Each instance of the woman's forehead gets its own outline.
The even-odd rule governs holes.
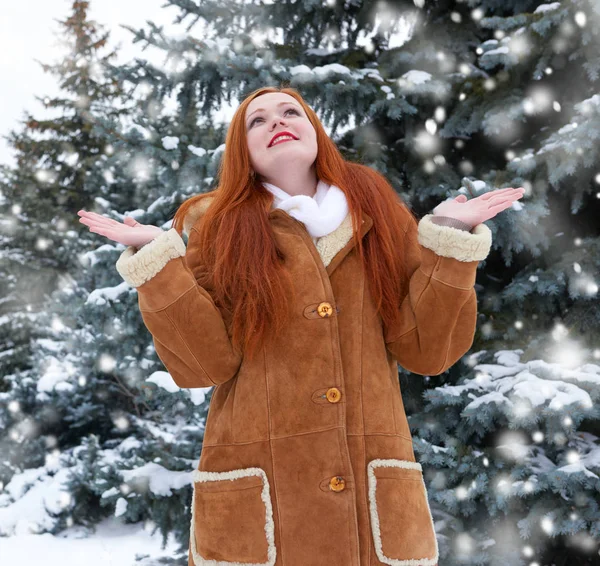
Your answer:
[[[272,93],[259,96],[251,101],[246,110],[246,114],[248,115],[252,112],[260,108],[265,108],[278,105],[280,103],[285,103],[289,102],[298,104],[295,98],[286,94]]]

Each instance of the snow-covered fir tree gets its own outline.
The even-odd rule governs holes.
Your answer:
[[[47,110],[47,115],[38,118],[27,112],[21,129],[5,137],[14,152],[17,167],[0,166],[0,195],[2,253],[0,285],[0,342],[7,347],[0,359],[0,373],[4,376],[14,373],[17,368],[24,370],[30,365],[30,337],[41,326],[36,315],[52,291],[79,266],[79,254],[91,241],[79,238],[80,226],[75,213],[82,206],[88,207],[101,198],[112,174],[106,164],[110,150],[105,134],[94,125],[101,115],[106,122],[117,119],[119,113],[113,102],[120,93],[115,79],[104,77],[102,69],[115,54],[106,49],[107,34],[101,35],[93,22],[86,21],[87,2],[74,2],[70,17],[58,23],[65,50],[65,57],[56,63],[42,65],[44,71],[56,77],[61,93],[57,96],[37,97]],[[120,193],[125,202],[130,199],[125,185]]]
[[[115,263],[123,248],[80,229],[76,212],[82,208],[122,220],[124,212],[147,224],[165,225],[183,199],[197,192],[215,176],[226,128],[199,118],[197,95],[180,106],[185,117],[171,111],[168,91],[177,86],[171,71],[139,61],[147,80],[139,80],[137,66],[114,67],[105,57],[96,72],[118,88],[118,96],[104,100],[106,113],[85,114],[102,149],[95,163],[82,171],[90,198],[56,210],[78,225],[78,230],[69,231],[71,242],[63,237],[61,253],[73,262],[54,292],[46,285],[45,294],[50,296],[34,325],[41,330],[29,338],[33,348],[27,360],[33,369],[7,374],[0,415],[4,424],[2,482],[6,495],[0,502],[0,535],[57,532],[77,524],[92,530],[101,519],[114,515],[121,521],[144,522],[148,530],[160,529],[164,542],[170,533],[183,542],[187,553],[189,522],[181,519],[189,513],[190,475],[198,459],[208,407],[206,392],[200,389],[179,391],[156,355],[150,336],[139,315],[136,294],[115,271]],[[103,48],[106,38],[94,38],[95,23],[87,19],[88,2],[75,2],[70,22],[76,25],[74,36],[90,29],[89,43]],[[164,99],[154,95],[150,77],[154,74]],[[23,500],[38,500],[34,514]],[[61,185],[57,186],[54,195],[61,202]],[[40,220],[35,228],[44,230]]]
[[[201,1],[171,0],[164,6],[187,28],[179,37],[168,37],[157,24],[133,31],[133,39],[165,53],[164,69],[142,59],[110,70],[134,102],[120,128],[98,120],[114,151],[111,162],[127,170],[136,189],[124,196],[122,187],[93,184],[102,200],[92,209],[119,220],[129,213],[141,222],[166,227],[176,208],[187,197],[213,187],[226,127],[216,123],[215,113],[262,85],[288,85],[297,88],[319,114],[345,156],[380,170],[419,216],[429,212],[442,200],[463,193],[471,197],[502,187],[526,187],[525,199],[487,223],[493,233],[493,249],[477,274],[478,329],[471,353],[443,375],[423,378],[401,370],[399,377],[418,460],[422,462],[440,548],[440,564],[532,566],[597,563],[600,520],[597,498],[600,464],[598,399],[600,388],[600,307],[598,301],[600,185],[599,5],[592,0],[554,3],[474,1],[373,3],[366,0],[285,1],[262,4]],[[54,417],[55,431],[27,440],[46,444],[47,466],[15,474],[13,488],[27,474],[68,482],[66,495],[58,496],[54,515],[40,513],[38,529],[54,532],[73,523],[91,525],[108,512],[126,521],[146,521],[164,534],[174,531],[181,546],[183,565],[187,559],[192,472],[199,456],[210,390],[180,390],[163,368],[137,310],[137,294],[120,281],[113,266],[123,247],[95,239],[69,285],[54,295],[46,313],[51,335],[36,343],[33,406]],[[12,489],[17,495],[0,510],[0,529],[15,528],[5,517],[16,511],[22,491]],[[13,414],[10,431],[19,430]]]
[[[0,236],[2,243],[0,254],[0,342],[2,346],[0,361],[0,487],[4,488],[0,513],[0,534],[9,534],[21,528],[35,532],[54,531],[57,525],[40,502],[37,514],[19,504],[37,478],[55,475],[56,455],[68,447],[79,445],[84,434],[105,429],[98,415],[106,413],[112,402],[104,403],[99,385],[97,394],[77,396],[71,385],[89,381],[91,371],[103,358],[94,352],[84,353],[96,336],[108,336],[108,331],[78,324],[81,294],[73,291],[75,281],[92,288],[102,281],[102,271],[90,272],[86,252],[97,250],[103,242],[81,226],[76,211],[83,207],[102,212],[111,204],[121,209],[134,198],[136,185],[118,160],[111,143],[120,128],[120,116],[128,110],[118,102],[124,95],[117,79],[109,73],[111,60],[117,53],[107,48],[108,34],[87,17],[88,2],[74,1],[68,17],[57,22],[65,55],[59,62],[43,65],[44,70],[58,79],[59,95],[40,98],[48,113],[37,118],[28,113],[21,130],[11,132],[8,141],[15,153],[17,167],[2,166],[0,172]],[[41,497],[47,486],[41,480],[34,490]],[[53,481],[58,488],[65,474],[57,474]],[[94,515],[88,508],[84,513],[88,520]]]

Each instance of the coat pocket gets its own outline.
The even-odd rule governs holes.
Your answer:
[[[438,561],[438,546],[420,463],[398,459],[376,459],[369,462],[367,468],[372,535],[377,556],[382,563],[394,566],[435,566]]]
[[[274,540],[274,524],[269,482],[265,470],[256,467],[220,472],[214,472],[197,470],[193,472],[193,490],[190,538],[191,553],[196,566],[224,566],[228,565],[261,566],[274,566],[276,558],[276,550]]]

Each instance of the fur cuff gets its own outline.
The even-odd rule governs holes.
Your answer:
[[[428,214],[421,219],[418,225],[418,240],[420,244],[434,251],[437,255],[456,259],[463,262],[478,261],[485,259],[490,252],[492,240],[491,231],[487,225],[481,223],[472,228],[472,232],[467,232],[448,226],[437,225],[432,220],[433,215]]]
[[[116,263],[116,269],[124,280],[133,287],[138,287],[152,278],[172,259],[186,255],[186,246],[175,228],[171,229],[158,236],[138,250],[133,246],[129,246],[120,256]]]

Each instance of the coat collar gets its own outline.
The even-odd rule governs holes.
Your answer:
[[[318,239],[315,245],[302,223],[280,208],[274,208],[269,213],[269,218],[281,217],[287,222],[299,225],[307,242],[315,246],[326,268],[329,276],[352,249],[355,245],[353,237],[351,214],[347,215],[340,225],[330,233]],[[183,231],[188,237],[191,228],[207,209],[214,197],[205,197],[190,207],[184,219]],[[360,232],[360,237],[363,238],[373,225],[373,219],[363,211]]]

